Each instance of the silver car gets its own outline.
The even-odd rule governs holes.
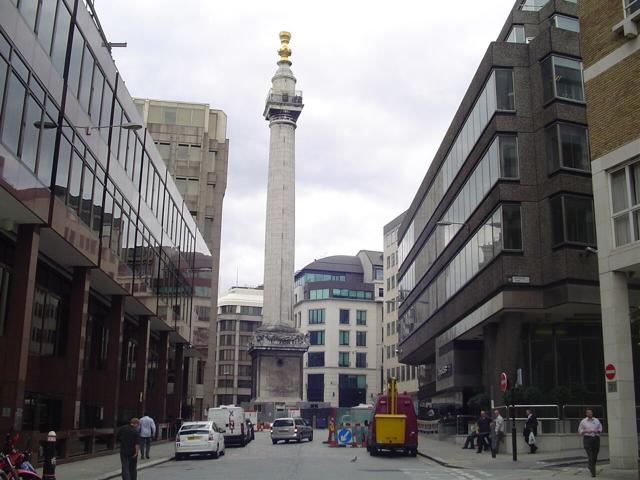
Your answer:
[[[276,419],[272,425],[271,434],[272,443],[275,444],[282,439],[286,443],[292,441],[301,442],[305,437],[309,441],[313,441],[313,429],[301,418],[296,418],[291,417],[287,418]]]

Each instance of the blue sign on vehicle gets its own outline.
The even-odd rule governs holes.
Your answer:
[[[344,428],[339,430],[337,436],[337,440],[339,445],[347,445],[351,444],[353,436],[351,430],[347,428]]]

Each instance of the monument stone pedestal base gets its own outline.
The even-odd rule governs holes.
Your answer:
[[[256,405],[267,404],[273,404],[276,410],[297,407],[302,400],[303,386],[303,356],[309,345],[307,337],[296,329],[292,327],[282,325],[264,326],[256,331],[248,348],[252,359],[252,403]]]

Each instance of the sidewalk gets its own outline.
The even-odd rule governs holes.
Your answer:
[[[517,462],[513,462],[511,453],[501,453],[494,459],[489,452],[477,454],[475,449],[462,450],[461,446],[446,440],[437,440],[437,436],[432,435],[420,434],[419,439],[419,454],[446,467],[462,469],[487,471],[496,470],[539,471],[544,471],[548,473],[545,477],[561,480],[568,479],[586,478],[586,454],[583,449],[575,450],[545,451],[542,445],[536,454],[528,454],[526,447],[522,441],[518,445]],[[614,480],[638,480],[638,472],[628,471],[622,471],[611,469],[608,463],[609,457],[608,446],[600,449],[597,471],[598,477]]]
[[[60,480],[103,480],[120,477],[121,473],[120,454],[115,454],[100,456],[84,460],[62,464],[57,466],[56,471],[56,477]],[[174,450],[175,446],[174,442],[161,442],[152,444],[150,453],[151,459],[138,460],[138,470],[148,468],[171,460],[174,456]]]

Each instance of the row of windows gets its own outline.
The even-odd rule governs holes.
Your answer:
[[[387,337],[392,336],[390,335],[395,335],[396,331],[396,321],[391,321],[393,322],[388,322],[386,326],[386,333]]]
[[[412,291],[419,279],[423,277],[460,229],[465,226],[469,217],[497,182],[501,179],[517,179],[519,174],[517,137],[509,135],[498,135],[493,141],[470,175],[458,194],[442,217],[441,225],[437,225],[412,263],[406,271],[399,283],[400,297],[405,298]]]
[[[70,91],[77,97],[81,106],[89,116],[93,125],[97,127],[131,124],[131,120],[118,99],[114,97],[114,89],[110,86],[83,35],[72,20],[69,10],[62,0],[21,0],[17,5],[25,20],[35,33],[46,52],[50,54],[55,68],[63,75],[69,32],[73,34],[69,64],[68,83]],[[158,218],[174,243],[182,246],[182,251],[193,251],[195,246],[195,236],[187,234],[188,229],[184,221],[180,221],[180,210],[171,196],[166,194],[163,179],[151,162],[139,136],[135,131],[121,127],[112,127],[111,152],[123,166],[127,174],[138,188],[144,199]],[[99,128],[100,133],[106,142],[108,138],[108,128]],[[57,124],[57,115],[52,118],[43,118],[43,122]],[[30,117],[25,122],[27,128],[33,125]],[[54,148],[45,149],[52,152]]]
[[[224,305],[219,308],[219,312],[222,314],[234,314],[238,313],[244,315],[249,315],[258,316],[262,315],[262,307],[251,306],[237,305]]]
[[[312,282],[331,281],[346,282],[346,275],[344,274],[312,273],[306,272],[299,276],[295,280],[295,286],[302,286],[306,283]]]
[[[315,289],[309,291],[309,299],[311,300],[315,300],[328,299],[329,297],[329,289]]]
[[[556,28],[562,29],[579,33],[580,29],[579,20],[576,18],[558,14],[554,14],[549,20],[550,25]],[[527,37],[525,31],[525,25],[514,25],[505,39],[505,42],[512,43],[529,43],[534,37]]]
[[[261,324],[261,322],[245,321],[225,320],[218,320],[218,331],[236,331],[236,324],[239,328],[239,332],[252,332],[256,330]]]
[[[522,251],[522,237],[520,205],[504,204],[497,208],[487,220],[471,237],[464,246],[450,261],[447,265],[427,287],[420,296],[403,315],[398,322],[398,332],[401,343],[417,326],[417,318],[423,323],[441,307],[480,271],[484,268],[497,256],[503,251]]]
[[[640,162],[635,162],[623,168],[611,173],[611,192],[614,236],[616,246],[620,246],[640,240]]]
[[[398,252],[396,251],[390,255],[386,257],[386,264],[387,268],[390,268],[398,263]],[[396,235],[397,237],[397,230],[395,230]]]
[[[339,330],[339,346],[350,346],[350,331],[346,330]],[[366,337],[367,331],[356,331],[356,346],[366,346]]]
[[[325,308],[321,309],[308,309],[308,324],[325,324]],[[356,310],[356,325],[365,326],[367,321],[367,310]],[[350,324],[350,310],[346,309],[339,309],[339,324]]]
[[[307,367],[325,367],[325,352],[307,352]],[[355,368],[368,368],[367,360],[367,356],[366,352],[355,352]],[[338,367],[351,367],[350,358],[350,352],[338,352]]]
[[[484,129],[496,111],[514,111],[515,105],[513,71],[509,69],[494,69],[489,76],[485,85],[450,149],[412,221],[410,229],[406,232],[399,245],[399,260],[402,264],[415,243],[415,233],[420,234],[467,158]]]
[[[235,349],[222,349],[218,351],[218,361],[235,361]],[[238,352],[238,360],[244,362],[251,361],[250,355],[247,350],[241,349]]]
[[[412,380],[416,380],[416,376],[417,368],[414,366],[405,365],[401,365],[393,368],[387,369],[386,374],[387,380],[393,377],[394,378],[401,382]]]
[[[386,348],[386,358],[388,359],[397,357],[396,356],[397,348],[396,344],[391,344],[393,345],[387,345]]]
[[[218,376],[234,376],[234,364],[223,364],[218,366]],[[249,365],[237,365],[237,375],[240,376],[250,377],[252,374],[252,367]]]
[[[354,290],[348,289],[337,289],[333,288],[331,293],[333,297],[341,298],[364,299],[370,300],[373,299],[373,292],[369,291]]]
[[[165,106],[153,104],[149,104],[148,119],[148,123],[156,123],[172,125],[199,127],[203,128],[205,123],[205,110],[201,108],[193,108],[181,106]]]

